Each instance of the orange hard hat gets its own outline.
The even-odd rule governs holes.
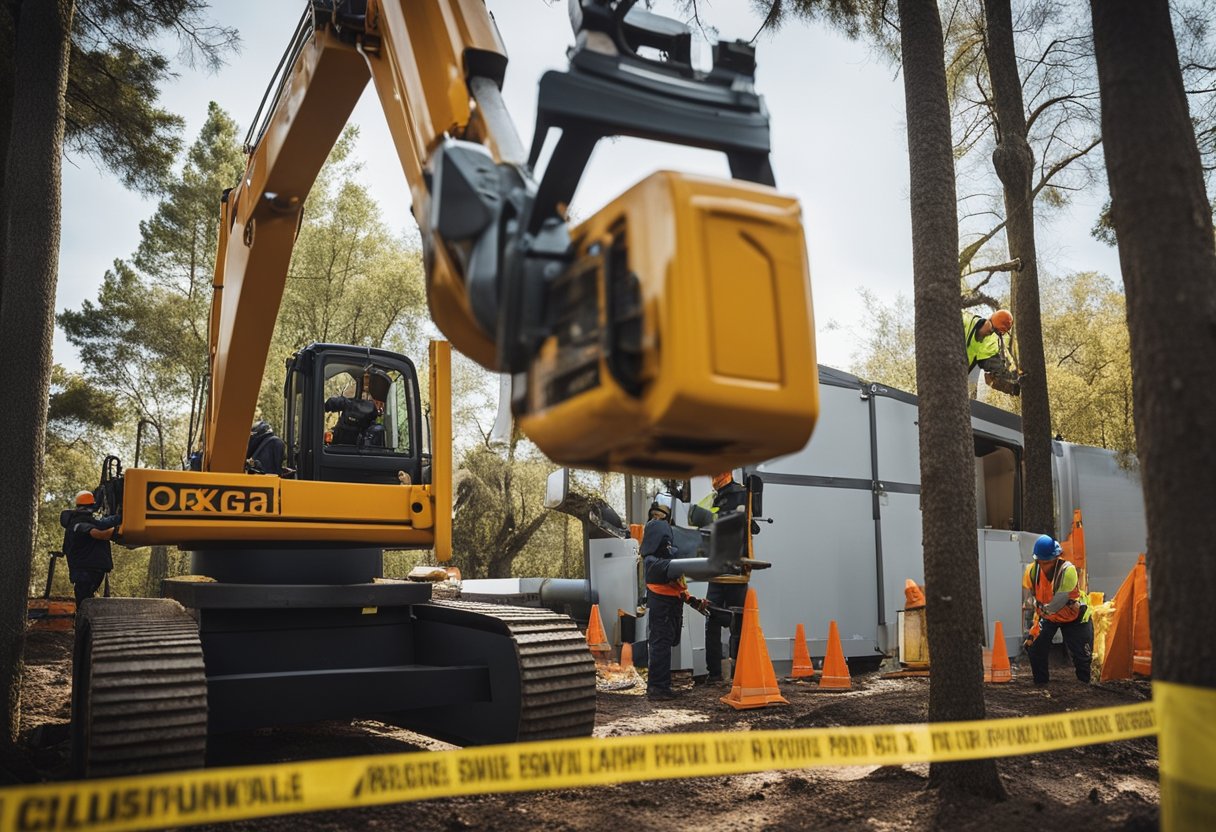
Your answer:
[[[989,320],[995,330],[1002,334],[1008,333],[1012,327],[1013,323],[1013,318],[1010,312],[1004,309],[1000,309],[993,313]]]
[[[716,491],[732,481],[733,475],[731,471],[727,471],[713,475],[712,480],[712,486]]]
[[[75,506],[90,506],[95,505],[96,501],[92,492],[82,490],[75,495]]]

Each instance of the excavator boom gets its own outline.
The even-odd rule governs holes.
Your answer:
[[[526,155],[500,95],[508,60],[483,0],[412,0],[408,2],[314,0],[302,20],[266,117],[251,137],[246,175],[224,198],[211,330],[211,390],[206,421],[204,470],[242,471],[244,445],[307,192],[370,77],[376,89],[401,160],[422,237],[431,317],[454,346],[489,369],[514,375],[512,409],[539,448],[558,463],[670,476],[712,472],[796,451],[807,441],[817,415],[817,386],[808,272],[798,204],[772,189],[767,114],[752,85],[754,50],[744,43],[718,43],[712,70],[700,73],[691,66],[689,32],[680,24],[634,9],[632,0],[582,0],[573,4],[577,35],[569,69],[542,78],[533,146]],[[736,181],[709,181],[674,173],[654,174],[579,226],[570,228],[565,213],[597,141],[620,134],[723,151]],[[541,148],[552,129],[562,131],[548,165],[537,173]],[[665,60],[643,58],[644,47],[660,50]],[[577,424],[594,426],[594,435],[573,435]]]

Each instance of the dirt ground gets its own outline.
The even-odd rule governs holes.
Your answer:
[[[947,801],[927,786],[928,765],[823,769],[624,785],[617,787],[461,798],[194,827],[214,831],[324,832],[359,829],[464,830],[600,830],[609,825],[628,830],[670,829],[723,830],[994,830],[1082,826],[1093,829],[1156,830],[1158,821],[1157,753],[1155,739],[1140,739],[999,761],[1010,799],[997,803],[974,799]],[[928,679],[885,679],[873,674],[854,679],[853,691],[827,694],[796,683],[781,683],[790,706],[737,712],[718,702],[726,687],[689,687],[680,700],[651,704],[637,691],[599,694],[595,736],[710,730],[728,731],[917,722],[927,719]],[[72,633],[31,633],[27,643],[23,696],[23,757],[0,761],[0,782],[29,782],[66,777]],[[446,748],[442,743],[370,720],[258,731],[213,740],[208,764],[233,765]],[[1094,687],[1078,684],[1061,658],[1048,688],[1035,688],[1016,667],[1013,684],[986,688],[990,717],[1042,714],[1129,703],[1150,697],[1147,681]]]

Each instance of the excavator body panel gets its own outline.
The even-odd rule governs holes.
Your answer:
[[[191,544],[204,542],[237,541],[314,542],[368,544],[398,548],[430,548],[434,542],[433,486],[427,485],[393,485],[292,480],[272,475],[237,474],[138,468],[126,470],[120,537],[125,545]]]

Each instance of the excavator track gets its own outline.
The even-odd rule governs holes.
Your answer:
[[[72,762],[78,776],[102,777],[201,767],[204,763],[207,732],[207,692],[202,649],[196,622],[178,602],[166,599],[132,599],[110,598],[85,600],[77,616],[72,699]]]
[[[508,606],[488,603],[452,600],[431,602],[428,606],[491,619],[507,630],[517,650],[522,690],[518,737],[522,741],[590,736],[595,722],[596,708],[595,665],[584,638],[573,621],[567,616],[544,609]]]

